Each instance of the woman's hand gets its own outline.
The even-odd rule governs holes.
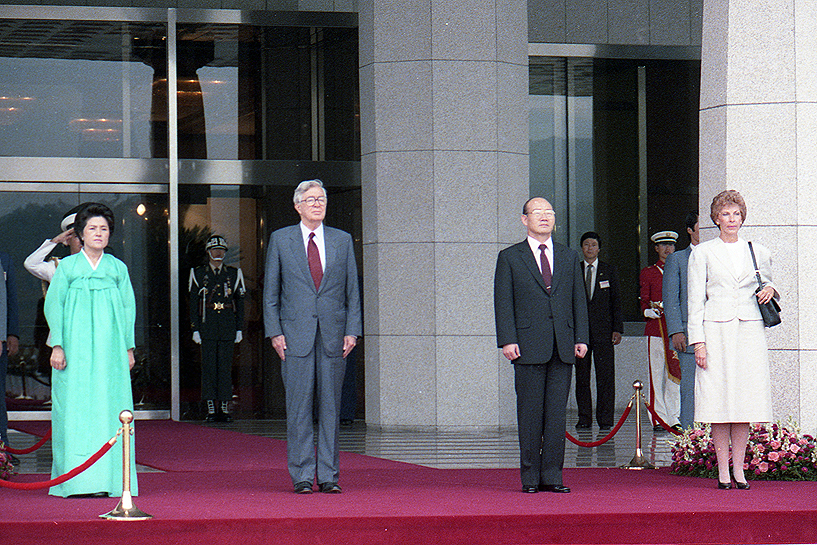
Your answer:
[[[50,363],[52,367],[56,370],[64,370],[66,367],[66,363],[65,354],[61,346],[54,346],[52,349],[52,353],[50,359]]]
[[[695,343],[694,348],[694,352],[696,364],[702,369],[706,369],[707,365],[707,354],[706,347],[705,343],[701,342],[699,343]]]
[[[765,304],[771,300],[775,294],[775,290],[770,286],[766,286],[762,289],[755,293],[760,304]]]
[[[126,352],[128,353],[128,357],[129,369],[131,369],[132,370],[135,364],[134,349],[130,349]]]

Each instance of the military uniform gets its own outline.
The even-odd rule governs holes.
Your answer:
[[[240,269],[222,264],[216,268],[209,264],[191,269],[189,284],[190,298],[190,316],[192,330],[200,336],[202,355],[202,400],[208,401],[208,412],[212,415],[212,401],[221,401],[222,414],[226,414],[227,404],[232,396],[232,383],[231,378],[234,344],[240,342],[244,316],[243,297],[245,293],[243,276]]]
[[[640,276],[640,305],[646,321],[644,334],[647,338],[648,348],[648,363],[650,375],[649,401],[655,412],[670,426],[678,425],[680,413],[680,363],[669,341],[663,307],[662,289],[664,261],[659,260],[656,264],[642,269]],[[657,244],[664,242],[674,242],[678,235],[673,232],[660,232],[650,238]],[[657,427],[658,423],[651,415],[652,424]],[[660,238],[668,233],[675,237]]]

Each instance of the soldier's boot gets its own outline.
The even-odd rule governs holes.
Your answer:
[[[228,406],[229,402],[227,401],[221,401],[221,409],[220,422],[230,422],[233,420],[228,410]]]
[[[207,415],[204,422],[215,422],[217,419],[215,408],[215,400],[207,400]]]

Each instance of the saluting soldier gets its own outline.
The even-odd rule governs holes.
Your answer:
[[[232,385],[231,376],[234,346],[241,341],[244,314],[243,299],[245,287],[241,269],[223,264],[227,248],[225,238],[214,234],[207,240],[205,249],[208,255],[208,264],[191,269],[189,282],[190,302],[190,314],[194,342],[201,345],[202,355],[202,399],[207,405],[206,422],[230,422],[229,401],[232,396]]]

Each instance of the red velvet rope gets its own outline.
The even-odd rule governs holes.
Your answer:
[[[661,426],[667,431],[675,435],[682,435],[683,432],[674,429],[667,424],[654,410],[645,399],[644,403],[650,413]]]
[[[584,442],[577,439],[570,435],[570,433],[566,432],[565,433],[567,439],[578,446],[590,448],[599,446],[610,440],[620,429],[631,411],[633,402],[631,400],[614,428],[603,438],[593,442]]]
[[[18,455],[28,454],[38,449],[44,445],[51,438],[52,434],[52,430],[50,429],[45,435],[45,436],[39,440],[36,444],[30,447],[23,449],[16,449],[6,446],[2,449],[11,454],[20,454]]]
[[[87,461],[68,472],[60,476],[48,481],[28,483],[18,483],[7,481],[0,479],[0,487],[22,490],[36,490],[58,485],[74,477],[88,468],[103,456],[113,445],[118,438],[115,436],[103,445],[98,452],[91,456]]]

